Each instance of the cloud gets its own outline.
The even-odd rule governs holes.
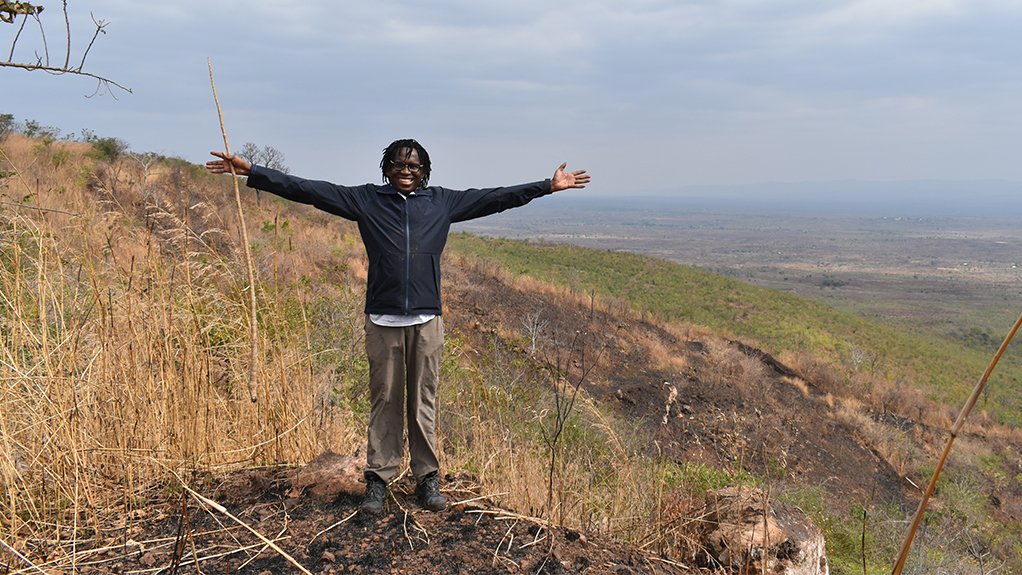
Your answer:
[[[882,0],[854,0],[841,3],[815,19],[814,23],[824,29],[848,29],[852,28],[865,29],[910,28],[922,25],[934,20],[943,20],[963,16],[968,9],[968,3],[964,0],[900,0],[895,2]]]
[[[89,26],[89,11],[112,23],[89,57],[92,68],[132,87],[136,94],[119,99],[80,99],[92,86],[72,80],[5,73],[5,106],[12,113],[71,131],[84,127],[130,140],[135,146],[188,156],[193,148],[201,155],[217,137],[213,113],[205,59],[212,57],[232,139],[276,146],[286,153],[296,174],[328,169],[354,175],[394,136],[412,135],[435,144],[448,183],[495,177],[486,167],[494,140],[501,142],[503,174],[511,181],[531,177],[533,166],[563,155],[571,162],[587,160],[607,186],[658,185],[659,151],[668,150],[678,178],[689,183],[858,177],[969,175],[969,170],[1009,177],[1022,171],[1009,156],[1022,120],[1015,120],[1022,79],[1013,47],[1022,18],[1022,3],[1005,0],[553,0],[379,0],[371,3],[316,0],[257,0],[220,6],[194,0],[159,2],[98,0],[88,5],[70,2],[71,16]],[[60,37],[61,19],[56,19],[48,37]]]

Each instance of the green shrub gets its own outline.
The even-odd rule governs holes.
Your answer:
[[[90,141],[91,149],[88,155],[95,160],[100,161],[112,162],[116,160],[130,148],[127,143],[119,138],[111,137],[102,138],[98,137],[93,137]]]
[[[0,115],[0,144],[14,131],[15,128],[14,115],[5,113]]]

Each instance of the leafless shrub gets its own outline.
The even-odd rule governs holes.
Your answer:
[[[537,345],[544,331],[550,322],[542,317],[542,310],[537,310],[529,313],[520,320],[529,341],[529,349],[530,353],[536,353]]]

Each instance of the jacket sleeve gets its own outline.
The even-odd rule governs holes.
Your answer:
[[[444,200],[447,204],[450,216],[452,222],[460,222],[486,216],[524,205],[536,198],[550,194],[550,179],[546,180],[513,186],[482,189],[456,190],[442,189]]]
[[[253,165],[247,180],[248,187],[269,192],[289,200],[314,206],[320,209],[356,222],[364,211],[365,200],[368,190],[368,186],[349,187],[336,185],[326,181],[309,180],[286,174],[263,166]]]

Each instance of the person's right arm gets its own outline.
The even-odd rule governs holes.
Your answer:
[[[236,155],[229,156],[221,152],[210,152],[221,159],[207,162],[206,167],[210,172],[219,174],[232,172],[232,166],[236,175],[249,177],[246,186],[272,193],[292,201],[312,205],[320,209],[351,220],[358,220],[362,213],[367,191],[366,186],[352,187],[340,186],[324,181],[310,180],[289,175],[266,167],[255,165]]]

